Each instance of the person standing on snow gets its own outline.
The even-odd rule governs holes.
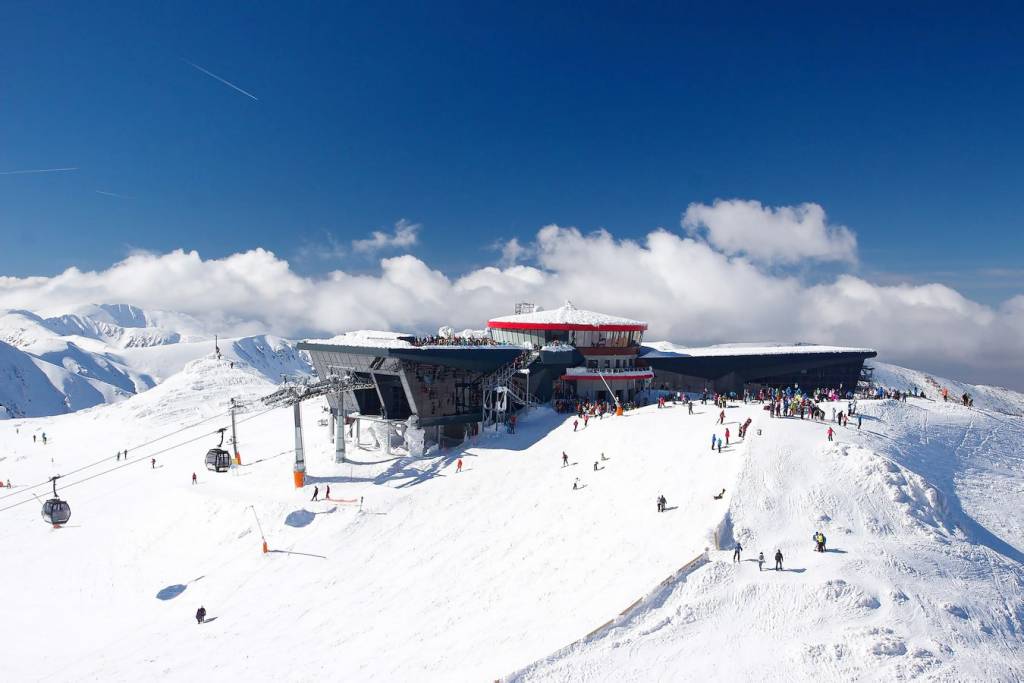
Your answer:
[[[730,436],[730,432],[729,428],[725,428],[725,445],[728,446],[729,444]]]
[[[722,440],[718,438],[717,445],[717,450],[720,455],[722,451]]]
[[[151,458],[151,469],[155,469],[155,458]]]
[[[723,409],[720,413],[719,420],[719,424],[724,424],[725,411]]]
[[[578,425],[578,419],[574,419],[573,423],[574,431],[575,432],[577,431]]]
[[[573,486],[573,490],[577,490],[579,487],[579,477],[577,477],[574,481]]]
[[[200,606],[196,613],[197,624],[203,624],[207,613],[204,606]]]
[[[780,549],[777,549],[775,556],[775,560],[776,564],[775,566],[775,570],[778,571],[783,569],[783,555]]]
[[[829,442],[833,442],[834,429],[830,426],[827,431],[827,438]]]
[[[717,438],[715,434],[712,435],[711,446],[711,450],[714,451],[715,449],[716,442]]]
[[[330,486],[329,483],[326,487],[325,497],[325,501],[330,499]]]
[[[562,456],[562,466],[563,468],[568,466],[568,457],[567,453],[563,451]]]
[[[759,572],[763,571],[764,557],[764,556],[763,552],[759,552],[758,558],[758,562]]]
[[[734,547],[733,560],[734,563],[740,563],[740,557],[742,549],[741,543],[737,542]]]
[[[857,418],[857,430],[861,429],[862,419],[862,418],[858,413]]]
[[[193,472],[192,475],[192,484],[195,485],[197,484],[197,476],[195,472]]]
[[[315,486],[311,500],[311,502],[316,501],[318,500],[319,490],[318,491],[318,486]]]
[[[458,473],[462,471],[463,462],[461,458],[460,457],[457,461],[456,466],[456,473]]]

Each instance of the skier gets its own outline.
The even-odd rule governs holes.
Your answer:
[[[719,424],[724,424],[725,411],[723,409],[720,413],[719,420]]]
[[[716,442],[717,438],[715,434],[712,435],[711,446],[711,450],[714,451],[715,449]]]
[[[775,570],[777,571],[782,570],[783,566],[783,555],[780,549],[777,549],[775,556],[775,563],[776,561]]]
[[[47,443],[47,437],[45,432],[43,432],[41,437],[42,439],[43,445],[46,445]]]
[[[759,572],[763,570],[764,556],[763,552],[759,552],[758,559]]]
[[[740,563],[740,557],[742,549],[741,543],[737,542],[734,547],[733,560],[734,563]]]
[[[725,430],[725,445],[727,446],[729,445],[730,435],[730,431],[727,427]]]
[[[567,453],[563,451],[562,456],[562,466],[563,468],[568,466],[568,457]]]
[[[688,409],[688,413],[689,415],[693,415],[693,402],[688,400],[687,403]]]
[[[827,438],[829,442],[833,442],[833,438],[834,432],[831,426],[830,426],[827,431]]]
[[[311,501],[317,501],[318,499],[319,491],[317,486],[315,486]]]
[[[329,500],[330,498],[330,485],[328,484],[326,488],[325,496],[325,500]]]
[[[155,469],[155,458],[151,458],[151,469]]]
[[[193,472],[192,475],[192,484],[195,485],[197,484],[197,476],[195,472]]]
[[[726,490],[724,487],[721,492],[713,497],[716,500],[721,500],[724,496]]]
[[[197,624],[203,624],[206,616],[206,612],[205,607],[201,606],[196,613]]]
[[[594,461],[593,466],[594,471],[598,471],[598,461]]]
[[[860,428],[861,430],[862,418],[858,413],[857,420],[857,427],[858,431]]]
[[[608,459],[602,451],[601,456],[601,460],[604,461],[608,460]]]
[[[456,466],[456,472],[458,473],[462,471],[463,462],[461,458],[460,457],[457,461]]]
[[[573,486],[573,490],[577,490],[579,487],[579,478],[577,477],[574,481]]]
[[[37,436],[34,433],[33,436],[33,443],[36,443]]]
[[[119,450],[116,454],[116,460],[119,461],[120,461],[121,457],[121,453]]]
[[[574,432],[576,432],[578,428],[578,420],[576,419],[575,418],[573,422]]]

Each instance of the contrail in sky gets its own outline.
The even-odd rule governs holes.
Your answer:
[[[34,169],[22,170],[6,171],[0,172],[0,175],[34,174],[41,173],[57,172],[74,171],[79,169],[76,167],[66,167],[62,168]]]
[[[95,192],[102,195],[118,198],[125,198],[124,196],[116,193],[106,191],[96,190]]]
[[[215,79],[254,100],[258,101],[257,97],[228,81],[200,66],[188,60],[183,59],[186,63],[205,74]]]

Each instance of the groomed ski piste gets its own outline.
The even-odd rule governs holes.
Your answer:
[[[461,448],[414,460],[348,444],[352,464],[335,464],[322,402],[305,402],[307,487],[292,487],[293,435],[291,410],[256,408],[237,416],[242,466],[217,474],[202,465],[232,397],[251,400],[275,390],[265,376],[243,364],[204,357],[154,388],[120,402],[59,417],[0,421],[0,478],[15,485],[0,491],[0,511],[3,679],[16,681],[259,680],[373,680],[377,681],[584,680],[1016,680],[1024,676],[1024,515],[1021,511],[1024,395],[975,389],[975,408],[940,401],[937,384],[959,395],[960,384],[877,363],[880,383],[925,389],[930,399],[859,401],[862,429],[853,420],[828,443],[825,422],[770,418],[760,405],[731,402],[725,412],[732,443],[720,453],[709,448],[719,410],[698,402],[691,416],[682,405],[650,406],[583,425],[541,407],[520,421],[518,433],[492,432]],[[50,486],[27,487],[63,473],[57,489],[73,508],[68,526],[53,530],[38,515]],[[826,534],[830,552],[814,553],[812,533]],[[749,417],[754,420],[746,440],[737,439],[738,426]],[[329,484],[333,501],[310,501],[314,484],[322,496]],[[776,548],[784,553],[784,572],[771,571]],[[708,562],[676,574],[708,548]],[[732,544],[743,543],[742,563],[732,563]],[[203,605],[208,622],[198,626],[193,615]],[[656,512],[657,495],[667,497],[668,511]],[[750,561],[764,551],[765,571]],[[127,447],[128,463],[114,457]]]

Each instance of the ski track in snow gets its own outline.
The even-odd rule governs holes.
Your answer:
[[[267,680],[480,681],[506,677],[521,681],[782,680],[1015,680],[1024,675],[1023,519],[1019,507],[1024,419],[935,401],[860,401],[864,429],[838,428],[835,444],[825,441],[826,423],[768,418],[759,405],[734,404],[727,412],[730,430],[751,415],[751,436],[717,454],[707,445],[718,410],[698,404],[692,417],[680,406],[646,408],[573,432],[569,419],[541,408],[520,422],[520,434],[489,433],[464,449],[424,458],[386,457],[349,445],[350,457],[374,464],[335,464],[319,401],[303,404],[309,481],[338,499],[364,498],[364,506],[311,499],[311,485],[297,492],[291,485],[291,411],[242,414],[238,437],[244,465],[221,475],[206,471],[201,461],[213,435],[156,456],[158,469],[148,467],[149,454],[226,426],[227,399],[264,396],[275,388],[260,371],[201,358],[149,391],[115,404],[60,417],[0,421],[0,476],[22,486],[96,460],[128,447],[132,465],[66,490],[73,512],[69,527],[53,531],[40,520],[36,501],[0,514],[0,584],[8,588],[0,631],[6,680]],[[661,588],[659,583],[710,545],[710,563]],[[610,627],[566,649],[643,597],[651,597]],[[145,448],[134,445],[210,417],[210,421]],[[811,534],[821,528],[832,551],[813,553]],[[784,552],[786,572],[770,572],[776,547]],[[734,538],[744,544],[743,563],[730,562]],[[211,622],[198,627],[192,617],[202,603]],[[273,552],[263,555],[255,510]],[[657,494],[668,497],[669,512],[655,512]],[[924,376],[900,368],[901,377],[924,384]],[[30,438],[44,430],[51,440],[45,447]],[[66,637],[59,645],[44,636],[55,629]],[[750,559],[765,552],[765,573]],[[573,465],[561,468],[563,449]],[[573,492],[576,476],[587,486]]]

